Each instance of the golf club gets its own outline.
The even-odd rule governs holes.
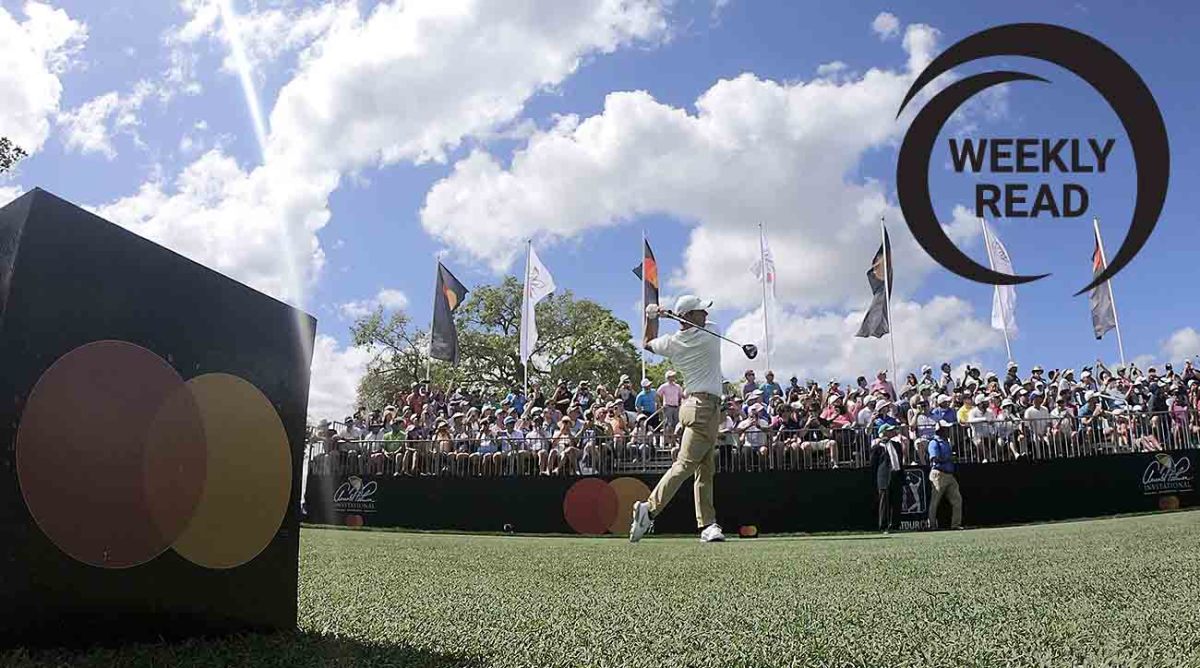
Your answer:
[[[679,315],[670,310],[659,307],[651,308],[657,305],[651,304],[647,306],[647,315],[661,317],[666,317],[682,323],[687,323],[700,330],[715,336],[720,339],[739,346],[742,350],[748,359],[755,359],[758,353],[757,347],[752,344],[741,344],[714,331],[687,321]]]

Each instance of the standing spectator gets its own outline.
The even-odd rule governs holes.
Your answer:
[[[897,401],[897,396],[894,385],[887,379],[887,370],[880,370],[877,374],[876,379],[869,388],[872,393],[881,394],[891,401]]]
[[[870,469],[875,473],[878,507],[879,530],[886,533],[896,528],[899,518],[899,509],[901,497],[901,483],[902,469],[899,443],[894,440],[897,433],[897,426],[890,424],[884,424],[879,428],[877,441],[871,455]]]
[[[1007,373],[1002,385],[1003,388],[1006,394],[1010,394],[1012,386],[1019,386],[1021,381],[1018,375],[1018,366],[1016,362],[1010,361],[1007,367]]]
[[[741,389],[741,394],[743,398],[748,397],[752,392],[759,391],[761,388],[756,379],[755,372],[751,369],[747,369],[744,374],[744,382]]]
[[[938,386],[941,393],[948,395],[952,395],[956,389],[956,384],[952,376],[952,366],[947,362],[943,362],[940,368],[941,374]]]
[[[775,374],[769,369],[766,373],[766,382],[761,385],[760,390],[763,394],[764,401],[769,404],[774,397],[783,395],[783,391],[780,385],[775,382]]]
[[[939,422],[934,438],[930,441],[928,455],[931,468],[929,476],[932,489],[932,496],[929,508],[929,522],[931,528],[936,529],[938,525],[937,514],[941,499],[945,497],[949,500],[952,510],[951,529],[961,529],[962,513],[962,500],[955,474],[955,465],[950,444],[946,439],[952,426],[950,422]]]
[[[658,392],[654,392],[654,387],[650,387],[650,378],[642,378],[642,391],[637,393],[637,396],[634,400],[634,405],[638,415],[645,415],[647,420],[659,410],[658,397]],[[655,427],[659,417],[655,417],[655,425],[650,425],[651,428]]]
[[[683,387],[676,382],[676,373],[673,369],[666,372],[666,381],[657,390],[657,397],[661,405],[666,447],[673,448],[675,444],[675,434],[676,428],[679,423],[679,411],[683,398]]]
[[[632,414],[636,412],[636,394],[632,386],[629,376],[623,374],[620,379],[616,397],[620,401],[622,410],[628,414]],[[632,415],[628,415],[626,419],[632,419]]]

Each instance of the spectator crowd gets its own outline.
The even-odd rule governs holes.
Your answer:
[[[1029,460],[1180,448],[1200,443],[1200,372],[1189,359],[1181,369],[1128,366],[1111,370],[1101,364],[1076,371],[1032,367],[1026,375],[1012,362],[1003,376],[969,366],[957,376],[948,364],[908,374],[898,388],[884,370],[844,386],[838,379],[778,382],[770,370],[762,380],[750,369],[738,383],[727,383],[718,445],[721,470],[751,470],[867,466],[871,450],[885,439],[894,444],[905,464],[928,464],[927,446],[939,422],[952,423],[950,438],[956,460],[978,462]],[[383,408],[360,409],[337,424],[322,420],[310,434],[310,468],[318,474],[356,473],[370,475],[572,475],[665,467],[675,456],[680,433],[679,406],[686,395],[680,378],[668,371],[665,383],[656,387],[644,378],[638,387],[624,374],[611,386],[561,380],[549,388],[532,383],[528,397],[519,387],[492,393],[473,386],[444,390],[425,383],[414,384]]]

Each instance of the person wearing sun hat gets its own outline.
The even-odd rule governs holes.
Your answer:
[[[681,319],[679,332],[659,337],[657,314],[650,308],[643,345],[648,351],[668,358],[673,366],[681,371],[686,385],[687,398],[680,407],[680,423],[684,428],[679,455],[655,487],[647,501],[634,503],[630,542],[638,542],[653,526],[653,520],[667,505],[684,481],[695,475],[694,490],[697,525],[702,528],[701,541],[707,543],[724,541],[724,535],[717,522],[713,499],[713,482],[716,465],[716,440],[719,428],[723,379],[721,371],[721,340],[700,328],[706,325],[712,302],[693,295],[683,295],[676,300],[674,311]]]
[[[870,468],[875,474],[878,509],[878,527],[881,532],[887,533],[898,526],[900,512],[902,464],[902,448],[897,435],[899,431],[895,424],[885,423],[878,427],[878,438],[871,453]]]
[[[952,508],[951,529],[961,529],[962,515],[962,499],[958,483],[955,477],[956,466],[951,445],[947,439],[953,424],[945,421],[940,421],[928,446],[928,453],[930,464],[929,478],[932,490],[928,517],[931,530],[938,528],[937,514],[941,499],[945,497],[950,503]]]

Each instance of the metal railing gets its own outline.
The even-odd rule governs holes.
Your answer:
[[[678,444],[660,433],[642,437],[552,437],[418,440],[410,441],[316,439],[308,444],[309,471],[317,475],[416,476],[437,475],[472,476],[624,474],[662,472],[671,465],[678,452]],[[1049,460],[1123,453],[1166,451],[1200,446],[1200,419],[1191,411],[1184,413],[1132,413],[1118,416],[1108,413],[1096,418],[1067,416],[1039,420],[1007,419],[955,425],[948,435],[957,462],[976,463]],[[759,471],[868,467],[877,438],[872,429],[857,427],[773,431],[759,428],[724,432],[717,437],[716,471]],[[906,464],[926,464],[932,425],[901,425],[901,456]]]

